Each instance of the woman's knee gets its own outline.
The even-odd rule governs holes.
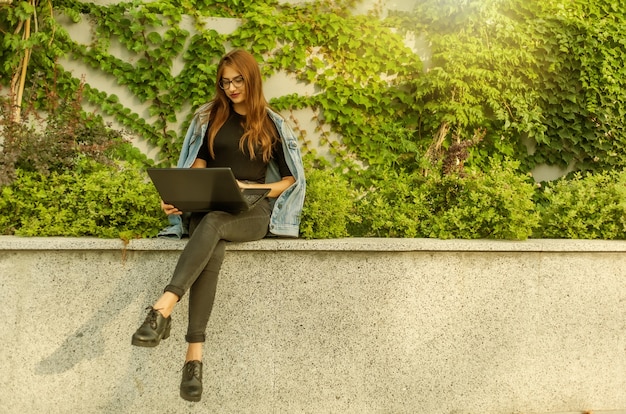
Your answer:
[[[227,218],[228,213],[223,212],[219,211],[212,211],[207,213],[197,213],[191,218],[189,231],[191,236],[198,231],[204,231],[209,230],[214,232],[218,231],[221,224],[226,220],[223,219]]]

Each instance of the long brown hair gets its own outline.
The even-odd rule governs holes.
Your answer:
[[[216,95],[209,105],[205,106],[201,117],[206,118],[206,112],[209,112],[208,145],[211,156],[215,157],[213,146],[216,134],[228,119],[232,109],[230,101],[225,92],[219,86],[219,82],[222,78],[224,67],[228,66],[240,73],[244,80],[246,99],[244,103],[246,107],[246,120],[244,126],[244,134],[240,141],[240,148],[243,152],[246,147],[251,159],[255,159],[257,150],[261,153],[264,161],[268,162],[271,157],[273,144],[278,137],[275,136],[275,128],[267,113],[268,104],[263,94],[261,72],[258,64],[254,57],[246,51],[237,49],[230,52],[223,56],[218,65],[216,88]]]

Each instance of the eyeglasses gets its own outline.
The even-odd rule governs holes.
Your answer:
[[[220,79],[219,84],[220,88],[224,90],[229,89],[231,84],[233,84],[235,88],[239,88],[244,85],[244,80],[243,76],[239,76],[231,80],[227,79]]]

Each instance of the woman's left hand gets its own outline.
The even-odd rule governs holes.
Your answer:
[[[237,183],[240,189],[268,188],[270,189],[270,193],[266,197],[274,198],[278,197],[283,191],[295,183],[295,180],[293,176],[284,177],[279,181],[271,183],[260,184],[256,183],[248,183],[243,181],[237,180]]]

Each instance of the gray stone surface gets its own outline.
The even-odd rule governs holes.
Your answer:
[[[254,413],[540,413],[626,410],[626,242],[558,240],[531,240],[522,242],[403,239],[271,240],[229,245],[205,347],[205,391],[201,403],[186,403],[177,395],[185,349],[186,297],[174,311],[172,336],[153,349],[131,347],[129,338],[145,317],[144,308],[154,301],[168,280],[185,241],[135,240],[127,244],[117,240],[0,237],[0,301],[3,305],[0,390],[0,413],[183,413],[187,412]]]

